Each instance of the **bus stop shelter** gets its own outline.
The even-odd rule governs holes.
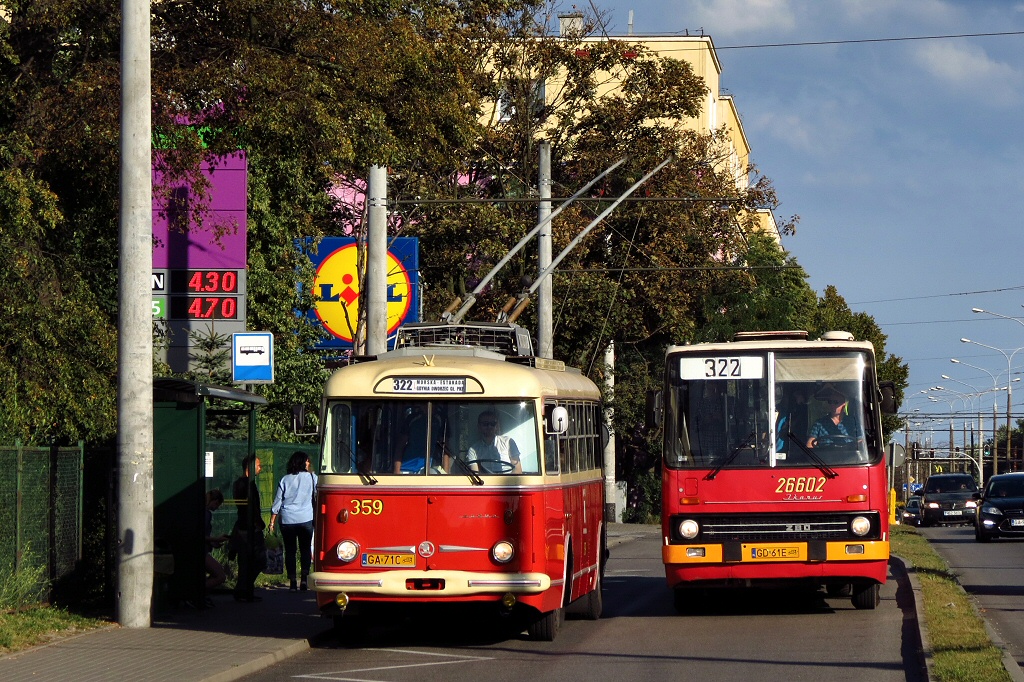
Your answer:
[[[233,431],[245,434],[248,456],[255,456],[256,408],[267,403],[265,398],[241,389],[170,378],[156,378],[154,382],[154,528],[157,579],[154,583],[154,603],[158,605],[186,601],[200,606],[205,601],[205,520],[207,480],[213,476],[213,453],[208,451],[207,442],[211,419],[215,419],[221,429],[233,424]]]

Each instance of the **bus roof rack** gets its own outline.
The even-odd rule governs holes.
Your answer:
[[[734,333],[733,341],[782,340],[806,340],[808,336],[807,331],[797,330],[785,330],[781,331],[743,331]]]
[[[508,356],[534,356],[532,340],[528,331],[520,326],[512,323],[478,322],[453,324],[428,322],[403,325],[397,332],[396,348],[410,348],[479,347]]]

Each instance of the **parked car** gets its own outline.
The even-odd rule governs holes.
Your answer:
[[[976,495],[978,504],[975,520],[975,537],[980,542],[985,542],[998,537],[1024,537],[1024,471],[991,476],[983,492]]]
[[[946,474],[933,474],[927,479],[922,498],[922,526],[956,524],[973,524],[975,519],[977,485],[973,476],[965,473],[950,473]]]
[[[921,496],[914,495],[908,499],[901,515],[901,522],[903,525],[920,526],[922,522],[921,507]]]

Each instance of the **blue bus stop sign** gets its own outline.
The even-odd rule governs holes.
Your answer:
[[[241,332],[232,334],[232,382],[237,383],[274,383],[274,373],[273,335],[268,332]]]

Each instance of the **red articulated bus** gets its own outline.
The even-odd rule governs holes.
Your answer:
[[[377,609],[435,604],[489,604],[525,627],[534,639],[553,640],[569,603],[589,618],[599,618],[602,607],[602,571],[605,555],[602,411],[599,388],[575,369],[531,355],[529,334],[513,324],[433,325],[424,323],[401,328],[396,350],[357,361],[334,372],[325,386],[322,455],[317,497],[314,567],[310,580],[322,614],[334,617],[340,626]]]
[[[661,415],[664,437],[662,480],[663,562],[678,612],[691,612],[700,602],[701,590],[724,587],[805,585],[814,589],[824,587],[831,596],[849,594],[856,609],[875,609],[880,587],[886,580],[889,555],[888,490],[881,417],[893,411],[893,386],[877,382],[873,347],[845,332],[830,332],[814,342],[803,332],[739,333],[733,342],[673,346],[667,350],[664,391],[651,406],[654,419]]]

